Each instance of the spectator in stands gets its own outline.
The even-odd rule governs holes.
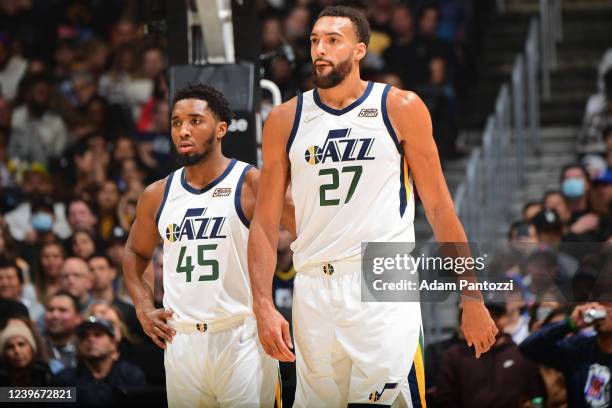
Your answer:
[[[96,227],[98,220],[91,207],[86,201],[79,199],[75,199],[68,204],[68,221],[72,230],[82,229],[92,234],[96,234]]]
[[[530,319],[526,301],[520,288],[515,286],[513,290],[505,293],[506,310],[505,317],[504,331],[511,336],[514,343],[518,345],[529,335],[529,323]]]
[[[385,70],[398,74],[403,82],[405,89],[414,89],[417,82],[418,78],[426,77],[426,74],[420,71],[427,69],[424,65],[419,65],[418,62],[415,43],[415,33],[412,13],[410,9],[407,5],[399,4],[394,7],[391,19],[391,28],[393,35],[393,40],[391,44],[383,53],[383,57],[385,64]]]
[[[510,336],[504,332],[506,320],[506,309],[503,301],[487,302],[487,307],[498,329],[497,340],[489,352],[483,355],[478,360],[474,358],[473,351],[463,342],[450,347],[444,355],[437,382],[436,405],[446,407],[518,407],[523,403],[537,397],[545,397],[545,387],[536,365],[524,358]]]
[[[90,306],[93,301],[90,291],[93,285],[93,276],[89,267],[83,259],[74,257],[70,257],[65,260],[60,273],[60,280],[61,288],[69,293],[77,299],[79,312],[83,312],[86,308]]]
[[[6,130],[9,137],[7,146],[9,155],[12,162],[39,163],[46,166],[48,157],[47,157],[40,134],[36,132],[28,132],[24,129],[20,128],[11,128],[13,114],[13,110],[5,99],[0,98],[0,107],[3,111],[3,119],[0,127]]]
[[[117,185],[113,180],[105,180],[96,193],[96,200],[98,211],[98,234],[105,241],[109,239],[114,228],[120,224],[117,215],[117,208],[120,197]]]
[[[561,219],[555,210],[541,210],[533,219],[533,223],[535,227],[539,243],[545,245],[548,250],[553,251],[562,267],[561,273],[565,278],[570,279],[576,272],[578,268],[578,261],[572,256],[560,251],[560,246],[563,236],[563,225]]]
[[[143,76],[139,66],[136,50],[132,44],[124,44],[115,50],[111,69],[101,77],[99,82],[98,93],[112,104],[120,105],[123,109],[125,117],[132,123],[136,121],[140,112],[140,108],[150,97],[153,91],[153,81]]]
[[[124,302],[116,297],[113,286],[117,277],[117,270],[113,267],[109,258],[104,255],[97,254],[89,258],[88,263],[91,270],[94,276],[94,281],[92,289],[92,295],[95,300],[103,300],[110,303],[120,311],[127,326],[132,333],[141,335],[141,326],[136,316],[135,310],[133,306]]]
[[[591,96],[587,102],[586,110],[584,120],[584,129],[585,137],[583,141],[585,149],[598,152],[605,149],[603,141],[603,130],[612,125],[612,68],[608,68],[602,78],[603,91]]]
[[[428,68],[433,58],[440,57],[444,60],[448,69],[447,74],[452,79],[452,73],[456,65],[456,59],[452,45],[444,40],[438,38],[437,33],[440,16],[440,11],[437,5],[430,3],[422,7],[419,12],[417,20],[417,36],[415,40],[417,48],[417,52],[418,60],[414,63],[421,64],[426,68],[422,72],[423,77],[417,79],[418,84],[428,82],[429,74]]]
[[[590,211],[589,197],[591,190],[591,182],[589,174],[585,167],[579,164],[571,164],[563,167],[561,174],[561,191],[565,198],[566,198],[572,214],[572,223]],[[593,228],[593,223],[587,223]],[[586,225],[582,230],[588,230]]]
[[[113,324],[115,335],[115,339],[118,345],[118,355],[122,358],[141,368],[144,372],[148,383],[165,385],[165,373],[163,365],[163,351],[156,346],[148,338],[144,338],[131,331],[126,324],[121,311],[115,306],[105,301],[101,300],[95,302],[90,308],[86,316],[93,316],[107,320]]]
[[[564,374],[567,387],[568,406],[575,407],[598,406],[609,406],[612,402],[610,392],[610,385],[612,365],[612,302],[603,303],[589,303],[576,306],[570,317],[557,322],[548,324],[533,333],[521,344],[520,348],[524,355],[534,362],[559,370]],[[585,312],[590,309],[602,310],[607,313],[606,318],[592,322],[585,321]],[[578,330],[591,326],[596,330],[597,336],[585,336],[576,334]],[[610,296],[611,292],[608,286],[602,290]]]
[[[542,201],[544,209],[552,210],[556,211],[563,225],[563,233],[565,234],[568,230],[572,215],[570,209],[564,196],[559,190],[548,190],[544,195]]]
[[[145,377],[141,369],[122,359],[117,359],[118,344],[115,338],[114,327],[109,321],[91,316],[77,327],[79,359],[77,367],[66,369],[59,373],[58,378],[59,383],[65,386],[76,386],[79,391],[77,395],[77,402],[82,405],[103,405],[107,406],[124,402],[129,396],[131,391],[146,384]]]
[[[40,265],[35,279],[36,292],[38,298],[44,305],[50,297],[50,296],[60,290],[60,273],[66,256],[64,247],[58,242],[45,243],[41,248],[39,260]]]
[[[542,203],[538,201],[530,201],[524,204],[521,212],[522,216],[522,219],[526,221],[532,221],[535,215],[539,213],[542,209]]]
[[[144,76],[154,81],[161,75],[165,69],[167,64],[166,59],[166,51],[159,44],[150,44],[141,51],[141,64]]]
[[[94,238],[90,233],[85,230],[77,229],[73,234],[71,240],[71,248],[73,256],[77,257],[83,260],[86,260],[97,252],[96,245]]]
[[[0,257],[0,298],[17,301],[23,303],[28,309],[30,318],[35,321],[39,319],[44,314],[44,310],[42,306],[38,301],[35,296],[31,283],[24,282],[24,278],[22,270],[18,267],[15,261],[4,255]],[[29,290],[25,291],[28,286]]]
[[[17,94],[18,86],[26,71],[28,63],[23,57],[13,52],[13,44],[9,39],[8,35],[4,33],[0,33],[0,90],[2,93],[2,97],[9,101],[13,101]]]
[[[0,383],[4,386],[22,387],[39,386],[48,386],[53,384],[52,375],[47,362],[47,357],[39,337],[35,329],[32,325],[21,319],[17,318],[13,318],[8,320],[7,324],[0,333],[0,349],[2,352],[2,359],[4,363],[0,369]]]
[[[539,365],[539,370],[546,387],[548,398],[546,407],[567,407],[567,391],[566,384],[563,373],[553,368],[542,365]],[[538,320],[534,322],[530,332],[535,332],[541,327],[553,323],[562,321],[567,318],[566,307],[558,307],[553,309],[549,309],[546,303],[542,303],[538,311],[537,316]],[[551,305],[555,302],[547,302]]]
[[[26,86],[25,104],[16,108],[13,113],[11,125],[13,129],[22,131],[25,134],[36,134],[38,138],[32,139],[31,143],[36,143],[39,139],[42,144],[46,160],[47,161],[52,158],[59,158],[64,151],[68,143],[68,133],[64,122],[61,117],[50,111],[50,105],[53,89],[51,84],[47,78],[41,75],[37,75],[28,79]]]
[[[76,298],[68,292],[60,290],[54,294],[48,299],[45,313],[43,334],[47,347],[50,358],[49,364],[53,373],[56,374],[64,368],[76,366],[76,345],[75,328],[81,322],[82,318],[78,310],[78,302]]]
[[[570,278],[561,266],[557,254],[547,249],[539,249],[533,251],[528,257],[524,266],[524,276],[523,281],[524,285],[528,291],[526,297],[529,301],[541,299],[543,295],[551,291],[557,296],[562,299],[566,299],[570,290]]]

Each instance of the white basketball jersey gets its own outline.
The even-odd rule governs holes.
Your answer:
[[[295,209],[297,236],[291,247],[294,252],[294,264],[297,271],[306,266],[342,260],[360,254],[362,242],[414,242],[414,204],[412,181],[396,135],[391,125],[386,108],[386,97],[391,86],[369,82],[363,95],[352,104],[341,110],[330,108],[321,101],[316,89],[298,96],[296,114],[292,131],[287,144],[291,173],[291,186]]]
[[[221,319],[231,316],[251,314],[252,300],[247,265],[248,222],[240,206],[240,197],[245,175],[251,165],[232,159],[226,170],[216,179],[203,189],[196,189],[189,185],[185,177],[185,169],[181,168],[168,176],[163,199],[157,215],[158,230],[163,239],[163,262],[164,308],[172,310],[177,318],[195,321],[207,321]]]

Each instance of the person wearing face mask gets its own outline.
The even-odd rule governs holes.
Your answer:
[[[600,221],[600,216],[592,211],[590,200],[593,186],[587,169],[582,164],[571,164],[564,167],[561,173],[561,192],[566,199],[571,213],[571,217],[569,223],[569,230],[564,238],[564,241],[597,241]]]

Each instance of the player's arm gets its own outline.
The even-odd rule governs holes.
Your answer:
[[[257,320],[259,337],[265,351],[271,356],[282,361],[292,361],[296,358],[290,350],[292,346],[288,323],[276,309],[272,299],[272,284],[274,271],[276,267],[279,226],[283,211],[289,176],[289,161],[285,146],[290,134],[297,103],[295,98],[290,101],[274,108],[266,120],[263,132],[263,164],[259,178],[257,200],[249,234],[248,259],[250,278],[253,294],[253,309]]]
[[[448,243],[466,243],[467,238],[457,214],[445,181],[433,135],[431,119],[427,107],[415,93],[394,88],[388,93],[387,106],[391,122],[395,130],[424,207],[427,218],[432,227],[437,242]],[[495,340],[497,329],[484,305],[480,292],[476,291],[468,294],[476,299],[462,302],[463,310],[462,329],[470,346],[474,344],[476,351],[476,357],[490,349]],[[458,251],[467,251],[467,244],[462,248],[458,245]]]
[[[241,205],[246,218],[250,221],[252,220],[258,193],[261,172],[255,168],[250,168],[246,174],[241,196]],[[287,188],[280,223],[288,231],[295,236],[296,235],[295,216],[295,210],[293,201],[290,192],[290,188]]]
[[[135,307],[137,316],[146,334],[161,348],[165,348],[165,341],[170,342],[175,332],[165,321],[172,316],[172,312],[161,309],[155,309],[153,293],[153,289],[144,278],[144,273],[151,260],[154,251],[160,240],[156,224],[156,214],[161,202],[165,185],[165,179],[149,185],[139,198],[136,211],[136,217],[130,231],[126,244],[123,262],[124,280]]]

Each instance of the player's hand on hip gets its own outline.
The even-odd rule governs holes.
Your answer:
[[[156,345],[163,349],[166,349],[166,342],[170,343],[173,337],[176,333],[172,327],[165,322],[172,317],[173,312],[169,310],[151,308],[138,313],[137,316],[142,326],[144,331],[152,340]]]
[[[476,358],[490,349],[496,341],[496,337],[498,330],[483,302],[477,301],[464,301],[462,304],[463,306],[461,328],[469,347],[474,346]]]
[[[287,362],[295,361],[295,356],[291,350],[293,346],[290,335],[289,328],[289,324],[285,318],[279,313],[273,305],[269,305],[255,310],[258,330],[258,335],[265,352],[272,357],[280,361]]]

